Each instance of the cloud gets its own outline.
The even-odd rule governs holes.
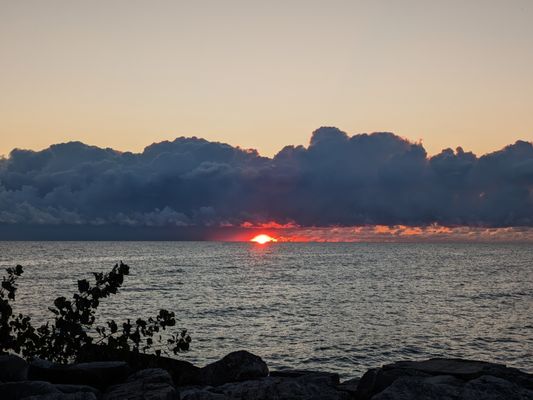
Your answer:
[[[181,138],[150,145],[140,154],[104,149],[75,142],[54,145],[42,151],[13,150],[8,158],[0,159],[0,224],[11,226],[23,225],[132,227],[141,228],[254,226],[274,222],[281,225],[312,227],[384,225],[389,226],[461,226],[495,228],[500,227],[533,226],[533,143],[519,141],[499,151],[479,157],[460,148],[445,150],[430,158],[421,144],[410,142],[391,133],[360,134],[351,136],[335,128],[325,127],[313,132],[309,146],[287,146],[272,158],[261,157],[257,152],[197,138]]]
[[[390,226],[374,225],[372,226],[348,227],[311,227],[261,228],[255,228],[257,232],[264,232],[266,228],[268,233],[277,238],[278,242],[390,242],[472,242],[517,242],[532,243],[533,239],[531,228],[523,227],[490,228],[478,227],[446,227],[434,225],[412,227],[400,225]],[[247,232],[243,234],[235,233],[235,240],[246,240],[254,235]]]

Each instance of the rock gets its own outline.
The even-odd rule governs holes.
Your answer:
[[[127,383],[118,385],[112,387],[106,392],[104,394],[102,398],[104,400],[125,400],[123,399],[132,400],[173,400],[177,399],[177,394],[175,388],[169,385],[160,383],[143,384],[136,382]]]
[[[23,400],[98,400],[94,393],[88,392],[80,392],[78,393],[68,393],[70,394],[58,393],[37,395],[24,398]]]
[[[436,358],[423,361],[402,361],[383,366],[383,370],[414,370],[432,375],[451,375],[466,381],[477,378],[484,375],[498,376],[510,381],[533,389],[533,383],[531,380],[531,376],[517,369],[507,367],[504,365],[486,362],[460,359],[453,359]]]
[[[27,362],[23,359],[15,355],[9,354],[4,355],[0,355],[0,381],[7,382],[23,381],[27,380],[28,368]]]
[[[507,385],[512,385],[516,393],[520,393],[524,390],[529,391],[533,390],[533,376],[519,370],[502,365],[484,362],[455,359],[444,359],[440,358],[422,361],[403,361],[386,365],[381,368],[368,370],[362,378],[357,388],[356,398],[360,400],[377,399],[429,398],[448,399],[469,399],[468,390],[474,391],[477,380],[484,376],[485,382],[480,390],[488,389],[487,377],[493,377],[508,383],[500,387],[494,384],[490,389],[493,396],[501,396],[494,399],[505,398],[504,392],[508,396],[512,391],[506,391]],[[508,397],[512,399],[521,399],[521,394],[515,395],[519,397]]]
[[[245,400],[249,399],[258,400],[282,400],[286,399],[297,400],[347,400],[351,398],[349,394],[345,391],[339,390],[332,376],[337,374],[321,373],[313,372],[305,374],[300,371],[293,374],[282,374],[286,376],[272,376],[259,379],[224,384],[216,387],[198,388],[184,388],[180,390],[180,399],[185,400]]]
[[[160,369],[149,369],[142,370],[128,377],[125,383],[110,387],[103,395],[103,400],[172,400],[177,399],[177,393],[172,384],[172,379],[170,375],[167,371]]]
[[[21,381],[17,382],[12,382],[0,384],[0,392],[2,400],[19,400],[31,396],[53,394],[61,394],[61,392],[50,383],[42,381]]]
[[[146,383],[165,383],[173,386],[173,381],[168,371],[163,369],[155,368],[147,369],[138,371],[127,378],[126,382],[142,381]]]
[[[77,374],[79,373],[86,377],[90,377],[86,382],[76,382],[76,384],[83,384],[103,388],[115,383],[123,381],[131,372],[131,369],[127,363],[122,361],[96,362],[73,364],[68,370]]]
[[[20,381],[0,384],[0,398],[3,400],[13,400],[33,398],[45,399],[76,399],[85,400],[96,399],[100,396],[100,392],[96,389],[88,386],[70,385],[54,385],[48,382],[42,381]]]
[[[386,389],[371,399],[374,400],[407,400],[411,399],[430,400],[474,400],[478,399],[489,400],[522,400],[533,399],[533,391],[522,387],[500,378],[489,376],[483,376],[470,381],[466,383],[460,379],[447,375],[449,376],[438,376],[426,378],[416,377],[402,377],[398,379]]]
[[[194,384],[198,382],[198,376],[200,368],[187,361],[178,360],[165,357],[158,357],[154,355],[139,354],[136,358],[136,362],[132,365],[136,368],[155,368],[167,370],[176,386],[178,386]]]
[[[123,381],[130,374],[131,370],[127,363],[119,361],[111,362],[95,362],[66,365],[55,364],[42,360],[35,360],[30,363],[28,371],[28,378],[34,380],[41,380],[53,383],[80,385],[87,385],[102,389],[106,387]]]
[[[101,346],[95,345],[88,345],[85,349],[81,357],[83,361],[106,361],[123,360],[128,363],[133,370],[139,370],[153,368],[160,368],[168,371],[176,385],[190,385],[195,384],[198,380],[197,376],[200,368],[186,361],[178,360],[151,354],[135,353],[137,352],[112,351]]]
[[[208,389],[213,389],[208,387],[186,387],[184,388],[180,388],[179,393],[179,399],[182,400],[232,400],[224,395],[225,394],[212,392]]]
[[[215,386],[224,384],[230,382],[242,381],[244,380],[265,377],[269,374],[267,365],[260,357],[245,351],[237,351],[229,354],[220,360],[201,368],[198,372],[197,384]]]
[[[350,395],[350,397],[354,398],[357,391],[357,388],[359,384],[360,380],[360,378],[354,378],[349,380],[348,380],[341,383],[337,386],[339,391],[340,390],[346,392]]]
[[[504,379],[492,376],[482,376],[473,380],[472,380],[465,384],[462,394],[462,399],[473,399],[496,400],[510,400],[514,399],[521,400],[529,400],[533,399],[533,390],[524,387],[508,381]]]
[[[412,399],[427,400],[454,400],[459,399],[462,382],[456,378],[449,376],[438,376],[436,381],[430,381],[436,377],[403,376],[398,378],[388,387],[380,393],[372,397],[372,400],[408,400]]]
[[[362,400],[368,400],[375,394],[379,393],[388,387],[398,378],[408,376],[428,377],[430,375],[426,373],[414,370],[395,370],[393,369],[387,370],[383,369],[371,369],[366,372],[360,380],[356,392],[356,398]]]
[[[180,391],[180,395],[179,399],[182,400],[231,400],[223,394],[219,393],[214,393],[208,390],[201,389],[197,388],[191,388]]]
[[[284,377],[291,378],[306,377],[306,379],[315,379],[317,378],[329,381],[329,384],[334,385],[339,385],[340,381],[339,374],[335,373],[317,371],[303,370],[278,370],[270,372],[270,377]]]
[[[261,358],[246,351],[239,351],[231,353],[220,360],[201,368],[195,366],[189,362],[147,354],[128,352],[112,352],[99,346],[91,345],[86,348],[83,355],[83,360],[103,360],[122,359],[126,361],[134,370],[152,368],[159,368],[167,370],[170,374],[176,386],[204,385],[214,386],[231,382],[268,376],[268,368],[265,362]]]
[[[92,393],[98,398],[101,396],[101,391],[93,387],[85,385],[75,385],[61,384],[57,384],[53,386],[64,394],[79,393],[81,392]]]

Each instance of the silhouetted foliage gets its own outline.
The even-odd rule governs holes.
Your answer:
[[[96,311],[102,300],[118,292],[124,281],[124,277],[129,274],[129,266],[122,263],[115,265],[109,273],[93,273],[94,282],[84,279],[78,281],[78,293],[74,294],[70,300],[63,296],[56,298],[50,310],[54,315],[54,320],[36,328],[32,325],[30,316],[14,313],[10,303],[15,300],[17,288],[17,278],[23,274],[23,267],[18,265],[14,268],[7,268],[7,277],[3,277],[0,293],[0,352],[15,352],[27,358],[37,357],[56,362],[67,362],[78,359],[91,345],[97,345],[112,352],[145,352],[152,350],[158,357],[162,352],[161,347],[165,347],[172,353],[188,350],[191,339],[186,330],[182,329],[173,334],[169,333],[163,337],[162,332],[176,325],[175,313],[163,309],[154,317],[132,321],[128,319],[122,324],[110,319],[105,326],[94,326],[96,319]]]

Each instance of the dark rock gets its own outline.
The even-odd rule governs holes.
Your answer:
[[[42,360],[35,360],[30,363],[28,374],[28,378],[34,380],[41,380],[61,384],[84,385],[92,386],[99,389],[102,389],[114,384],[124,381],[131,371],[127,363],[119,361],[111,362],[95,362],[66,365],[55,364]]]
[[[404,377],[398,378],[395,382],[382,392],[372,398],[372,400],[408,400],[412,399],[429,400],[474,400],[478,399],[489,400],[524,400],[533,398],[533,392],[527,389],[500,378],[489,376],[483,376],[470,381],[466,383],[461,379],[447,375],[436,376],[423,378],[419,377]]]
[[[6,382],[23,381],[27,380],[28,366],[27,362],[23,359],[15,355],[9,354],[4,355],[0,355],[0,381]]]
[[[169,372],[176,386],[199,385],[218,385],[230,382],[268,376],[268,367],[261,358],[245,351],[239,351],[229,354],[220,360],[201,368],[195,366],[189,362],[148,354],[129,352],[111,351],[100,346],[91,345],[86,348],[82,356],[82,360],[100,360],[104,361],[119,360],[124,360],[135,370],[154,368],[161,368]]]
[[[66,394],[62,393],[57,393],[38,395],[27,397],[22,400],[97,400],[97,397],[91,392],[79,392],[77,393],[70,393]]]
[[[457,377],[465,381],[468,381],[486,375],[501,377],[507,380],[529,388],[533,390],[533,382],[530,375],[523,372],[515,368],[510,368],[500,364],[478,361],[459,359],[434,358],[422,361],[402,361],[383,366],[383,370],[414,370],[432,375],[449,375]]]
[[[142,381],[146,383],[165,383],[173,386],[173,381],[168,371],[163,369],[155,368],[149,368],[151,369],[146,369],[138,371],[131,375],[127,378],[126,382]]]
[[[325,372],[305,370],[278,370],[276,371],[271,371],[270,374],[271,377],[279,377],[296,378],[305,376],[309,379],[317,378],[329,380],[331,385],[340,385],[340,380],[339,375],[336,373]]]
[[[356,399],[366,400],[371,398],[373,394],[380,393],[377,389],[377,377],[379,369],[375,368],[367,370],[361,378],[358,385],[356,392]],[[382,390],[387,387],[385,386]]]
[[[332,379],[332,374],[324,373],[309,373],[307,374],[295,374],[291,376],[272,376],[259,379],[224,384],[216,387],[196,388],[181,388],[180,393],[180,399],[185,400],[245,400],[249,399],[258,400],[282,400],[286,399],[303,400],[347,400],[351,398],[350,394],[345,391],[339,390],[337,386]]]
[[[189,386],[185,387],[178,388],[180,400],[232,400],[226,396],[222,393],[215,391],[214,388],[208,386],[206,387]]]
[[[461,399],[473,399],[496,400],[529,400],[533,399],[533,390],[524,387],[508,381],[504,379],[492,376],[482,376],[470,381],[464,385]]]
[[[193,388],[190,388],[180,391],[180,395],[179,399],[182,400],[232,400],[223,394],[219,393],[215,393],[205,389]]]
[[[17,382],[12,382],[0,384],[0,394],[2,400],[19,400],[31,396],[38,395],[55,394],[53,393],[61,394],[61,392],[50,383],[41,381],[21,381]]]
[[[220,360],[201,368],[198,374],[198,379],[197,383],[203,385],[216,386],[231,382],[241,381],[249,379],[259,378],[267,376],[269,372],[266,363],[260,357],[245,351],[237,351],[229,354]]]
[[[97,362],[74,364],[68,369],[71,371],[75,371],[91,377],[98,378],[100,383],[99,385],[92,385],[89,383],[83,383],[92,386],[106,387],[111,384],[123,381],[131,372],[131,369],[127,363],[122,361],[116,361],[114,362]]]
[[[383,369],[371,369],[366,372],[361,379],[357,387],[356,394],[357,399],[365,400],[370,399],[373,395],[381,392],[393,383],[397,379],[404,376],[426,377],[431,375],[426,373],[414,370],[387,370]]]
[[[103,395],[103,400],[172,400],[177,399],[177,393],[173,386],[171,377],[167,371],[160,369],[148,369],[139,371],[129,377],[125,383],[110,387]]]
[[[157,368],[166,370],[170,375],[174,383],[178,386],[194,384],[198,382],[198,377],[200,368],[187,361],[178,360],[165,357],[158,357],[154,355],[139,354],[134,365],[135,368],[141,368],[145,369],[150,368]]]
[[[380,393],[372,397],[372,400],[403,400],[414,399],[427,400],[431,399],[438,400],[457,400],[461,389],[461,384],[457,385],[457,378],[449,376],[441,377],[440,375],[437,382],[430,382],[434,377],[427,378],[412,376],[404,376],[398,378],[388,387]]]
[[[468,384],[483,376],[491,376],[502,380],[516,388],[520,388],[517,393],[521,390],[532,390],[533,384],[533,376],[516,369],[493,363],[455,359],[433,359],[424,361],[403,361],[386,365],[379,369],[368,370],[363,376],[357,388],[356,398],[360,400],[379,399],[426,398],[451,399],[470,399],[464,391]],[[499,392],[497,386],[490,388],[495,396],[503,396],[503,389]],[[521,399],[520,395],[511,398]],[[481,388],[486,389],[487,385]]]
[[[109,361],[122,360],[128,363],[133,370],[138,370],[154,368],[160,368],[168,371],[176,385],[190,385],[195,384],[198,380],[198,373],[200,369],[189,362],[151,354],[147,354],[125,351],[110,350],[102,346],[94,345],[88,345],[81,356],[81,360],[89,362],[92,361]]]
[[[354,378],[349,380],[348,380],[341,383],[337,386],[338,390],[340,390],[346,392],[350,395],[351,398],[355,398],[355,394],[356,394],[359,383],[361,379],[359,378]]]
[[[5,400],[15,400],[32,398],[47,399],[74,399],[87,400],[99,398],[100,393],[97,389],[88,386],[72,385],[54,385],[48,382],[40,381],[20,381],[0,384],[0,399]]]
[[[101,391],[91,386],[81,385],[56,384],[54,387],[64,394],[79,393],[81,392],[92,393],[98,398],[101,396]]]
[[[486,362],[472,360],[456,359],[435,358],[433,359],[418,361],[400,361],[390,364],[384,365],[382,369],[414,369],[425,372],[432,375],[445,375],[475,377],[485,369],[493,364]]]

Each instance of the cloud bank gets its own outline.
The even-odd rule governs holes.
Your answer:
[[[311,227],[387,225],[418,226],[521,227],[533,227],[533,143],[519,141],[500,150],[480,157],[460,149],[445,149],[439,154],[429,158],[422,144],[410,142],[391,133],[360,134],[351,136],[335,128],[323,127],[314,132],[308,146],[287,146],[272,158],[261,157],[257,152],[197,138],[180,138],[150,145],[140,154],[104,149],[75,142],[54,145],[42,151],[13,150],[7,158],[0,160],[0,224],[5,227],[26,226],[96,226],[145,228],[253,226],[272,222],[289,226]]]

